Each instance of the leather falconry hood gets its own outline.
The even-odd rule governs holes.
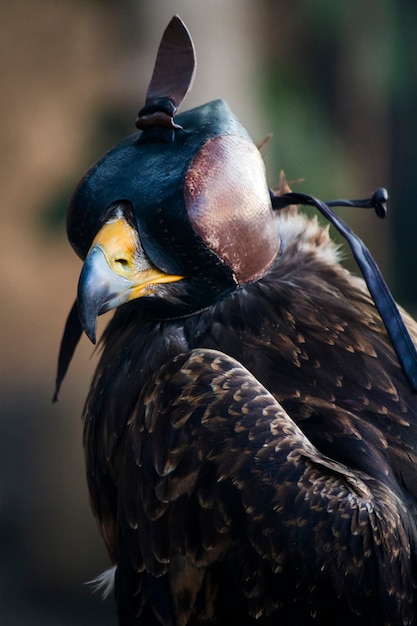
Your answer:
[[[259,278],[272,265],[279,248],[279,237],[273,225],[273,212],[262,159],[252,140],[225,102],[217,100],[173,117],[191,87],[195,66],[195,51],[189,32],[179,17],[174,16],[163,34],[145,104],[139,113],[136,125],[141,132],[132,135],[109,151],[84,176],[73,195],[68,212],[67,223],[68,237],[77,254],[84,259],[109,207],[121,201],[130,203],[144,250],[154,265],[166,273],[198,276],[212,294],[212,301],[240,285]]]

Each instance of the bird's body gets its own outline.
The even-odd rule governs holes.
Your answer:
[[[180,18],[173,18],[164,33],[144,108],[138,114],[138,132],[116,146],[91,168],[75,190],[68,212],[67,231],[72,245],[84,262],[76,302],[67,321],[60,352],[57,391],[83,329],[94,342],[98,314],[117,309],[102,338],[102,354],[84,410],[87,475],[93,509],[115,571],[115,594],[120,626],[403,626],[417,624],[417,351],[417,324],[399,311],[369,251],[331,209],[329,205],[306,195],[290,193],[284,179],[276,193],[268,189],[261,155],[225,102],[214,101],[174,117],[192,79],[194,64],[193,44]],[[292,201],[314,204],[348,240],[367,284],[341,267],[336,247],[318,221],[299,214]],[[371,199],[338,203],[375,208],[380,217],[385,212],[386,190],[378,190]],[[109,574],[100,579],[108,591]]]
[[[246,286],[207,309],[184,318],[160,321],[147,317],[145,299],[117,310],[104,335],[103,352],[86,406],[85,437],[88,474],[93,506],[110,554],[120,569],[117,591],[123,624],[195,625],[207,620],[222,624],[264,623],[283,624],[330,624],[337,614],[339,624],[412,624],[415,620],[415,515],[417,503],[417,410],[415,397],[403,375],[376,309],[361,281],[341,267],[326,228],[290,209],[277,214],[276,225],[282,239],[282,253],[272,269],[261,279]],[[410,321],[411,330],[416,337],[417,326]],[[175,290],[188,288],[179,281]]]

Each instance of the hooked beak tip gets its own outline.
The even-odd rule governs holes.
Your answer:
[[[95,345],[96,341],[97,317],[102,311],[103,304],[107,296],[108,291],[106,283],[100,272],[101,265],[105,265],[104,255],[100,249],[94,249],[87,258],[84,264],[79,280],[77,302],[79,319],[83,330],[91,342]]]
[[[83,305],[83,300],[78,299],[78,312],[82,328],[86,335],[93,345],[97,344],[96,343],[96,335],[97,319],[97,315],[95,311],[91,311]]]
[[[87,330],[85,330],[85,332],[87,336],[93,345],[96,345],[96,327],[92,330],[87,332]]]

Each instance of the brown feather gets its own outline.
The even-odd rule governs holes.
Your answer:
[[[111,557],[118,565],[116,585],[121,624],[197,625],[214,618],[218,624],[297,624],[334,623],[365,626],[410,624],[416,622],[416,533],[417,463],[416,399],[403,374],[379,316],[362,282],[339,266],[337,250],[319,224],[291,211],[280,213],[275,220],[282,239],[282,254],[268,274],[204,311],[184,319],[157,322],[145,317],[139,301],[118,310],[104,335],[102,356],[85,410],[85,441],[90,489],[94,508]],[[417,325],[406,317],[412,336],[417,338]]]

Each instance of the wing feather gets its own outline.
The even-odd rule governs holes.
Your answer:
[[[201,617],[201,605],[214,607],[221,617],[223,597],[236,597],[237,611],[253,619],[276,613],[289,624],[317,620],[333,614],[335,605],[361,616],[364,624],[409,624],[416,618],[412,602],[415,561],[414,548],[414,528],[407,527],[405,506],[388,484],[355,471],[320,454],[274,397],[240,363],[218,351],[196,349],[169,361],[143,389],[122,442],[118,483],[119,497],[120,553],[129,554],[130,561],[119,564],[119,587],[127,576],[138,591],[145,588],[145,602],[132,593],[132,613],[149,610],[156,622],[184,624],[191,619]],[[347,412],[342,419],[351,419]]]

